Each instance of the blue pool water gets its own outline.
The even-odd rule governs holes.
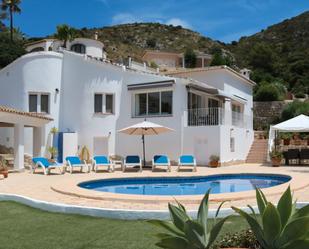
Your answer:
[[[209,189],[211,189],[211,193],[215,194],[218,193],[225,193],[238,192],[250,190],[254,190],[256,187],[261,188],[266,188],[271,187],[285,183],[292,179],[290,176],[283,175],[267,174],[222,174],[218,175],[197,177],[167,177],[161,178],[157,177],[141,178],[108,179],[80,183],[79,186],[83,188],[104,192],[108,192],[124,194],[149,195],[202,195]]]

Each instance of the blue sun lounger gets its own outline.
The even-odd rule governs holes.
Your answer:
[[[196,161],[193,155],[181,155],[179,158],[178,163],[178,167],[177,171],[179,171],[180,167],[185,166],[191,166],[193,167],[193,171],[197,171],[196,165]]]
[[[67,166],[68,167],[71,174],[72,174],[74,168],[80,168],[80,172],[82,172],[83,168],[86,168],[86,172],[90,173],[90,168],[86,163],[85,161],[81,161],[79,157],[75,156],[68,156],[67,158],[66,156]]]
[[[170,161],[168,157],[169,156],[163,155],[155,155],[152,160],[152,171],[154,171],[156,166],[163,166],[167,168],[165,169],[169,172],[171,172],[171,166]]]
[[[110,161],[107,156],[103,155],[97,155],[99,156],[94,156],[93,159],[93,169],[96,173],[97,172],[99,167],[107,167],[109,172],[113,172],[114,170],[112,166],[113,166],[111,162]]]
[[[62,164],[53,163],[49,162],[47,158],[43,157],[36,157],[32,158],[31,172],[34,173],[35,173],[35,170],[40,167],[42,168],[45,175],[48,175],[52,169],[59,169],[61,174],[63,173],[63,169]]]
[[[124,163],[123,169],[123,173],[125,171],[127,167],[133,167],[138,166],[140,168],[139,171],[142,172],[142,162],[139,156],[137,155],[128,155],[130,156],[126,156]]]

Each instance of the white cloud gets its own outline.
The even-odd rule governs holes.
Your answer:
[[[166,21],[167,26],[168,25],[179,26],[179,25],[185,28],[191,29],[192,27],[189,23],[185,21],[178,18],[172,18]]]
[[[121,13],[114,15],[112,18],[112,24],[123,24],[130,23],[141,22],[143,21],[139,18],[129,13]]]

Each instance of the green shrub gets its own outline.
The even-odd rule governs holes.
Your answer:
[[[309,102],[303,102],[296,100],[291,103],[288,104],[283,110],[281,114],[281,120],[284,121],[292,118],[301,114],[308,115],[309,115]]]
[[[254,233],[250,230],[245,230],[243,231],[237,232],[233,234],[227,234],[218,242],[214,244],[213,249],[228,248],[243,248],[258,249],[262,249],[259,244],[255,237]]]
[[[264,83],[266,84],[261,84],[261,85],[258,89],[255,95],[255,101],[277,101],[282,100],[282,96],[280,93],[280,92],[276,86],[276,85],[268,83]]]

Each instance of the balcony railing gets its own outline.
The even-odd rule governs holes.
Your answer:
[[[237,127],[244,128],[248,128],[252,127],[252,117],[239,112],[227,111],[222,108],[201,108],[197,109],[189,109],[187,112],[187,121],[188,126],[210,126],[227,125],[231,125]]]
[[[223,117],[224,117],[222,108],[200,108],[198,109],[189,109],[188,112],[188,125],[191,126],[209,126],[222,125],[223,123]]]

